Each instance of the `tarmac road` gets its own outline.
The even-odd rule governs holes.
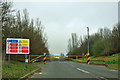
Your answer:
[[[99,80],[117,80],[119,79],[115,79],[113,78],[118,78],[118,71],[116,70],[110,70],[104,67],[105,66],[91,65],[85,64],[73,62],[65,61],[53,61],[55,62],[50,62],[44,65],[40,65],[41,68],[42,66],[42,71],[34,74],[30,79],[29,77],[29,80],[33,78],[38,78],[36,79],[45,78],[67,78],[71,79],[69,78],[74,78],[73,80],[76,78],[82,79],[85,78],[86,80],[89,79],[94,80],[92,79]]]

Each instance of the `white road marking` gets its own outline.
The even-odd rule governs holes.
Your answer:
[[[116,70],[109,70],[112,71],[118,71]]]
[[[79,68],[76,69],[79,70],[85,73],[90,73],[90,72],[83,70]]]
[[[96,78],[99,80],[102,80],[97,77]]]
[[[33,73],[36,74],[43,74],[41,72],[39,73]]]
[[[100,79],[105,80],[109,80],[103,77],[95,77],[99,80],[102,80]]]
[[[33,74],[37,74],[39,73],[35,73]]]
[[[103,79],[105,78],[103,77],[99,77]]]
[[[102,79],[107,80],[109,80],[103,77],[100,77]]]
[[[38,74],[43,74],[41,72]]]
[[[30,77],[33,78],[34,78],[34,76]]]

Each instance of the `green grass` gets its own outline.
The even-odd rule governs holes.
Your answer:
[[[28,73],[29,73],[34,70],[38,68],[38,66],[34,65],[37,63],[34,63],[28,64],[28,67],[26,71],[25,62],[11,61],[10,68],[8,68],[8,63],[7,62],[3,63],[2,70],[2,77],[5,78],[18,78],[22,77]]]
[[[110,65],[106,68],[111,69],[120,70],[120,68],[118,68],[118,64],[108,64]]]

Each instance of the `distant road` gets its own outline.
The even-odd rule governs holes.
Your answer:
[[[118,78],[118,71],[116,70],[110,70],[106,68],[103,66],[90,65],[78,63],[73,62],[61,61],[53,61],[55,62],[50,62],[45,65],[40,65],[41,68],[42,66],[42,72],[36,73],[30,78],[95,78],[97,80],[110,80],[106,78]],[[113,80],[115,79],[110,79]]]

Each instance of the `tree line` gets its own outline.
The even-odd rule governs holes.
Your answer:
[[[6,55],[5,53],[6,47],[6,38],[17,38],[30,39],[30,54],[43,54],[45,51],[48,55],[49,53],[47,39],[46,33],[44,31],[45,27],[44,27],[38,17],[36,20],[32,19],[30,19],[29,14],[27,10],[28,9],[24,9],[23,11],[18,10],[18,11],[12,9],[13,5],[13,3],[12,2],[2,1],[0,3],[1,4],[0,7],[2,10],[1,14],[0,12],[2,24],[2,49],[3,57],[7,56]],[[17,58],[24,57],[21,55],[15,55],[17,56],[12,55]]]
[[[106,56],[118,53],[120,53],[120,43],[119,45],[120,39],[120,25],[118,22],[118,24],[114,26],[112,30],[111,30],[108,28],[107,27],[103,28],[99,28],[97,32],[91,35],[89,35],[90,49],[90,54],[94,56],[102,56],[102,55]],[[71,36],[71,38],[69,38],[68,43],[68,51],[67,55],[83,55],[84,53],[84,56],[87,52],[87,50],[88,46],[87,48],[88,42],[88,36],[86,35],[82,37],[81,36],[79,37],[76,33],[72,33]]]

